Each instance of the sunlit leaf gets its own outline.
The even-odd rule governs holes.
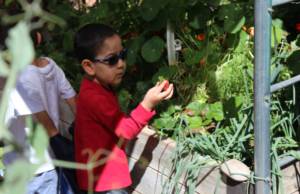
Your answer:
[[[40,159],[44,159],[45,151],[46,149],[47,151],[48,143],[48,137],[44,128],[40,125],[38,125],[35,129],[33,133],[32,140],[32,145],[35,151],[38,158]]]
[[[27,184],[32,177],[37,167],[33,165],[28,162],[28,161],[20,159],[15,162],[11,165],[6,168],[6,175],[4,181],[3,186],[0,191],[3,191],[0,193],[11,194],[25,194],[26,192]]]
[[[191,110],[193,111],[195,115],[199,115],[202,111],[206,112],[208,109],[208,104],[203,104],[197,101],[193,102],[192,102],[189,104],[188,105],[186,108]]]
[[[290,151],[289,154],[298,160],[300,160],[300,153],[297,151]]]
[[[193,116],[195,117],[187,117],[188,122],[189,126],[189,128],[194,129],[199,128],[203,126],[202,124],[202,120],[201,117],[197,116]]]
[[[283,24],[281,20],[280,19],[276,19],[272,21],[272,25],[271,40],[271,46],[273,47],[277,44],[279,44],[282,38],[283,32],[282,28]]]
[[[34,50],[32,41],[29,34],[29,29],[24,22],[19,22],[16,27],[9,31],[9,36],[7,41],[7,45],[12,56],[12,62],[13,66],[11,66],[17,70],[20,70],[25,66],[31,63],[34,57]]]
[[[177,121],[173,118],[171,117],[168,117],[164,118],[160,118],[155,120],[153,124],[153,126],[157,129],[163,129],[161,128],[168,129],[174,129],[176,122]]]
[[[9,69],[7,65],[3,60],[1,56],[0,57],[0,76],[7,76],[9,72]]]
[[[217,102],[213,104],[210,104],[209,106],[209,110],[206,116],[207,116],[208,119],[215,119],[216,121],[220,121],[224,119],[223,108],[222,104],[220,103],[222,102]]]

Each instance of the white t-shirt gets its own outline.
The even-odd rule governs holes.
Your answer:
[[[27,148],[25,153],[11,152],[4,155],[4,164],[8,165],[15,161],[18,158],[23,157],[27,158],[33,163],[37,162],[33,149],[29,145],[27,141],[27,136],[31,129],[27,128],[25,122],[25,117],[41,111],[47,111],[54,124],[58,129],[60,116],[59,107],[59,103],[61,99],[67,99],[75,96],[76,94],[74,90],[66,78],[63,72],[51,58],[45,58],[49,62],[47,66],[43,67],[37,67],[33,65],[29,65],[25,68],[17,79],[16,88],[11,92],[8,104],[8,108],[6,116],[6,123],[8,124],[9,128],[17,143],[21,146]],[[45,155],[47,162],[40,167],[36,173],[40,173],[54,169],[54,167],[50,159],[48,150]]]

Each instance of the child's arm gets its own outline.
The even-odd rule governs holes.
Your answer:
[[[86,109],[89,113],[92,119],[98,122],[105,129],[113,131],[117,136],[127,139],[133,139],[141,130],[145,126],[155,113],[153,110],[156,105],[163,100],[166,100],[172,97],[173,91],[173,84],[170,85],[167,90],[163,91],[164,83],[161,83],[148,90],[143,100],[139,105],[139,106],[132,111],[129,116],[125,115],[120,109],[113,99],[107,99],[106,96],[100,95],[88,96],[88,99],[82,99],[81,100],[79,96],[79,101],[84,101],[83,105],[78,107],[78,112],[81,109]]]
[[[55,126],[52,120],[46,111],[42,111],[40,112],[34,113],[33,115],[37,120],[38,122],[42,124],[46,131],[49,137],[51,137],[57,135],[59,132],[57,128]]]
[[[71,141],[60,134],[58,129],[55,126],[52,120],[46,111],[42,111],[42,112],[35,113],[33,116],[37,119],[38,122],[42,124],[48,134],[49,138],[49,143],[56,158],[61,160],[65,160],[68,161],[72,159],[73,155],[73,144]]]
[[[65,100],[69,106],[73,114],[76,115],[76,96],[69,98],[65,99]]]
[[[143,100],[137,108],[132,111],[129,117],[124,116],[120,118],[116,126],[116,130],[115,131],[117,135],[126,139],[133,139],[155,114],[155,111],[153,111],[154,107],[159,103],[164,100],[167,100],[171,98],[173,94],[173,84],[171,84],[164,92],[163,90],[166,83],[166,81],[161,83],[157,83],[153,88],[149,89],[145,96]]]

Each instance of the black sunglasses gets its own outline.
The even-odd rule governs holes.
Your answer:
[[[113,66],[117,64],[119,60],[119,59],[124,60],[126,59],[127,53],[127,49],[125,48],[117,54],[114,54],[110,56],[108,56],[102,59],[98,58],[96,58],[92,61],[95,62],[97,62],[106,64],[110,66]]]

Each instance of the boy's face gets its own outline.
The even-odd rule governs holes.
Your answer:
[[[111,86],[114,87],[120,84],[125,73],[126,67],[126,62],[122,58],[123,54],[125,54],[122,46],[120,37],[117,35],[107,38],[104,42],[102,48],[98,52],[94,60],[94,61],[87,60],[83,60],[82,65],[85,71],[89,76],[93,77],[95,82],[99,83],[104,86],[107,87]]]

